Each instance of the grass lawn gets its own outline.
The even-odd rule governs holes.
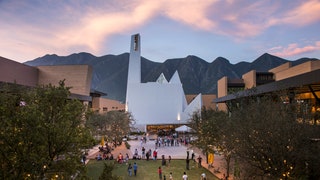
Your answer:
[[[159,179],[158,172],[158,168],[160,165],[162,169],[162,175],[165,175],[167,180],[169,179],[169,173],[172,172],[174,180],[178,180],[182,179],[183,172],[186,172],[189,180],[199,180],[202,173],[206,174],[208,180],[218,180],[218,178],[212,174],[205,168],[198,168],[196,163],[190,161],[190,170],[186,170],[186,164],[185,160],[171,160],[171,166],[161,166],[161,162],[161,160],[154,161],[152,160],[147,161],[145,160],[131,160],[129,161],[132,165],[135,161],[138,165],[137,176],[132,175],[131,178],[128,174],[127,169],[127,164],[115,164],[115,169],[113,170],[113,174],[122,177],[123,180],[129,180],[133,179],[138,180],[155,180]],[[113,163],[113,161],[100,161],[90,160],[87,166],[88,172],[87,170],[87,175],[94,180],[98,180],[100,175],[102,172],[104,167],[103,163]],[[133,175],[133,170],[132,173]]]

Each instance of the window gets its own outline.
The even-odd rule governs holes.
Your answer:
[[[137,51],[139,46],[139,35],[138,34],[134,36],[134,50]]]

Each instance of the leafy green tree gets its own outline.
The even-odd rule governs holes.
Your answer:
[[[122,142],[122,138],[130,133],[131,125],[133,122],[129,113],[121,111],[110,111],[108,112],[103,114],[99,114],[95,113],[88,117],[87,125],[91,130],[91,131],[96,133],[96,135],[105,136],[109,142],[113,141],[115,146],[120,143]]]
[[[99,180],[120,180],[121,178],[117,176],[112,174],[113,168],[114,170],[114,165],[109,164],[105,163],[104,164],[104,168],[102,174],[100,175]]]
[[[229,132],[233,134],[229,140],[235,142],[235,153],[242,163],[242,167],[246,173],[246,178],[261,177],[276,179],[307,179],[314,176],[314,173],[309,173],[319,167],[319,153],[314,153],[316,147],[319,151],[319,146],[312,145],[311,141],[311,137],[319,137],[319,127],[315,127],[318,131],[317,135],[312,126],[297,121],[298,113],[298,106],[302,106],[293,101],[284,103],[282,96],[273,94],[257,98],[258,97],[248,98],[237,108],[239,109],[234,108],[231,118],[231,128],[234,130]],[[311,163],[315,166],[310,167]],[[313,153],[310,149],[313,149]]]
[[[35,179],[50,178],[54,177],[67,179],[73,176],[81,177],[85,169],[80,160],[82,153],[82,149],[88,148],[91,139],[89,133],[82,124],[85,108],[80,101],[73,99],[69,99],[69,88],[65,87],[64,81],[61,81],[58,87],[50,85],[43,86],[32,89],[27,89],[17,88],[14,84],[13,88],[9,86],[2,88],[0,95],[0,126],[1,130],[0,139],[0,159],[1,169],[0,171],[1,179]]]
[[[87,117],[86,125],[91,131],[93,136],[98,137],[104,135],[107,130],[107,125],[106,116],[105,114],[101,114],[94,112],[92,112],[87,114],[88,118]]]
[[[320,126],[309,123],[312,116],[311,111],[303,107],[311,107],[310,104],[305,104],[307,102],[290,100],[281,93],[276,94],[266,94],[262,97],[253,96],[245,98],[239,98],[230,103],[229,107],[231,111],[229,115],[223,112],[216,111],[209,109],[202,109],[201,114],[197,113],[193,115],[190,124],[195,131],[198,138],[193,144],[201,149],[205,152],[209,152],[213,149],[207,146],[211,145],[221,153],[226,161],[227,175],[229,175],[231,159],[235,160],[234,175],[245,179],[257,177],[273,179],[317,179],[320,175],[318,170],[320,167],[320,145],[319,141],[320,133]]]
[[[228,113],[221,111],[217,111],[210,109],[202,108],[201,114],[197,113],[193,114],[193,116],[190,121],[190,125],[195,132],[197,139],[191,144],[203,150],[204,153],[209,153],[207,152],[213,153],[217,151],[223,155],[226,162],[227,176],[229,175],[230,169],[230,165],[232,154],[234,147],[233,148],[234,143],[232,141],[228,141],[230,136],[229,129],[229,122]]]

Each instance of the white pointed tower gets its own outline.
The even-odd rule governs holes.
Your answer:
[[[141,50],[140,39],[140,35],[138,34],[136,34],[131,36],[131,44],[129,60],[128,73],[128,84],[131,83],[141,83]]]
[[[202,102],[198,100],[188,105],[186,99],[181,81],[177,70],[168,82],[163,73],[159,77],[155,82],[141,82],[141,41],[139,33],[131,36],[131,42],[129,62],[126,101],[126,111],[132,114],[135,123],[133,129],[144,131],[144,132],[156,130],[164,125],[169,126],[188,123],[189,116],[192,112],[197,111],[200,106],[198,104]]]
[[[126,106],[125,108],[127,112],[130,112],[129,102],[131,97],[130,92],[131,92],[134,85],[142,83],[141,82],[141,46],[140,42],[141,42],[140,38],[140,34],[135,34],[131,36],[130,53],[129,59],[128,70],[127,86],[126,99]]]

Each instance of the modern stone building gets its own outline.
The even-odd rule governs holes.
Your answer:
[[[120,102],[120,101],[104,98],[101,98],[100,95],[102,93],[99,93],[97,97],[93,96],[92,97],[92,110],[98,112],[102,114],[102,113],[106,113],[110,111],[125,111],[125,104]]]
[[[320,63],[320,60],[310,61],[294,66],[291,65],[291,61],[271,69],[267,72],[257,72],[254,70],[244,74],[241,79],[231,79],[227,77],[222,77],[217,83],[218,89],[217,98],[212,101],[218,104],[217,108],[220,110],[229,111],[234,101],[251,96],[256,96],[258,97],[268,93],[283,92],[287,92],[285,99],[298,101],[301,105],[301,107],[310,108],[310,103],[312,106],[312,112],[320,111],[320,106],[319,108],[320,100]],[[318,124],[320,123],[318,119]]]
[[[93,100],[93,96],[97,98],[105,94],[94,91],[90,89],[91,85],[92,75],[92,70],[91,66],[87,65],[70,65],[48,66],[38,66],[36,67],[30,66],[1,57],[0,58],[0,84],[5,83],[9,83],[16,84],[29,87],[35,87],[39,85],[43,85],[50,84],[57,86],[61,80],[65,80],[65,85],[72,88],[70,90],[71,94],[70,98],[74,98],[78,99],[90,107],[97,109],[100,109],[100,107],[92,107],[92,104],[97,104]]]

